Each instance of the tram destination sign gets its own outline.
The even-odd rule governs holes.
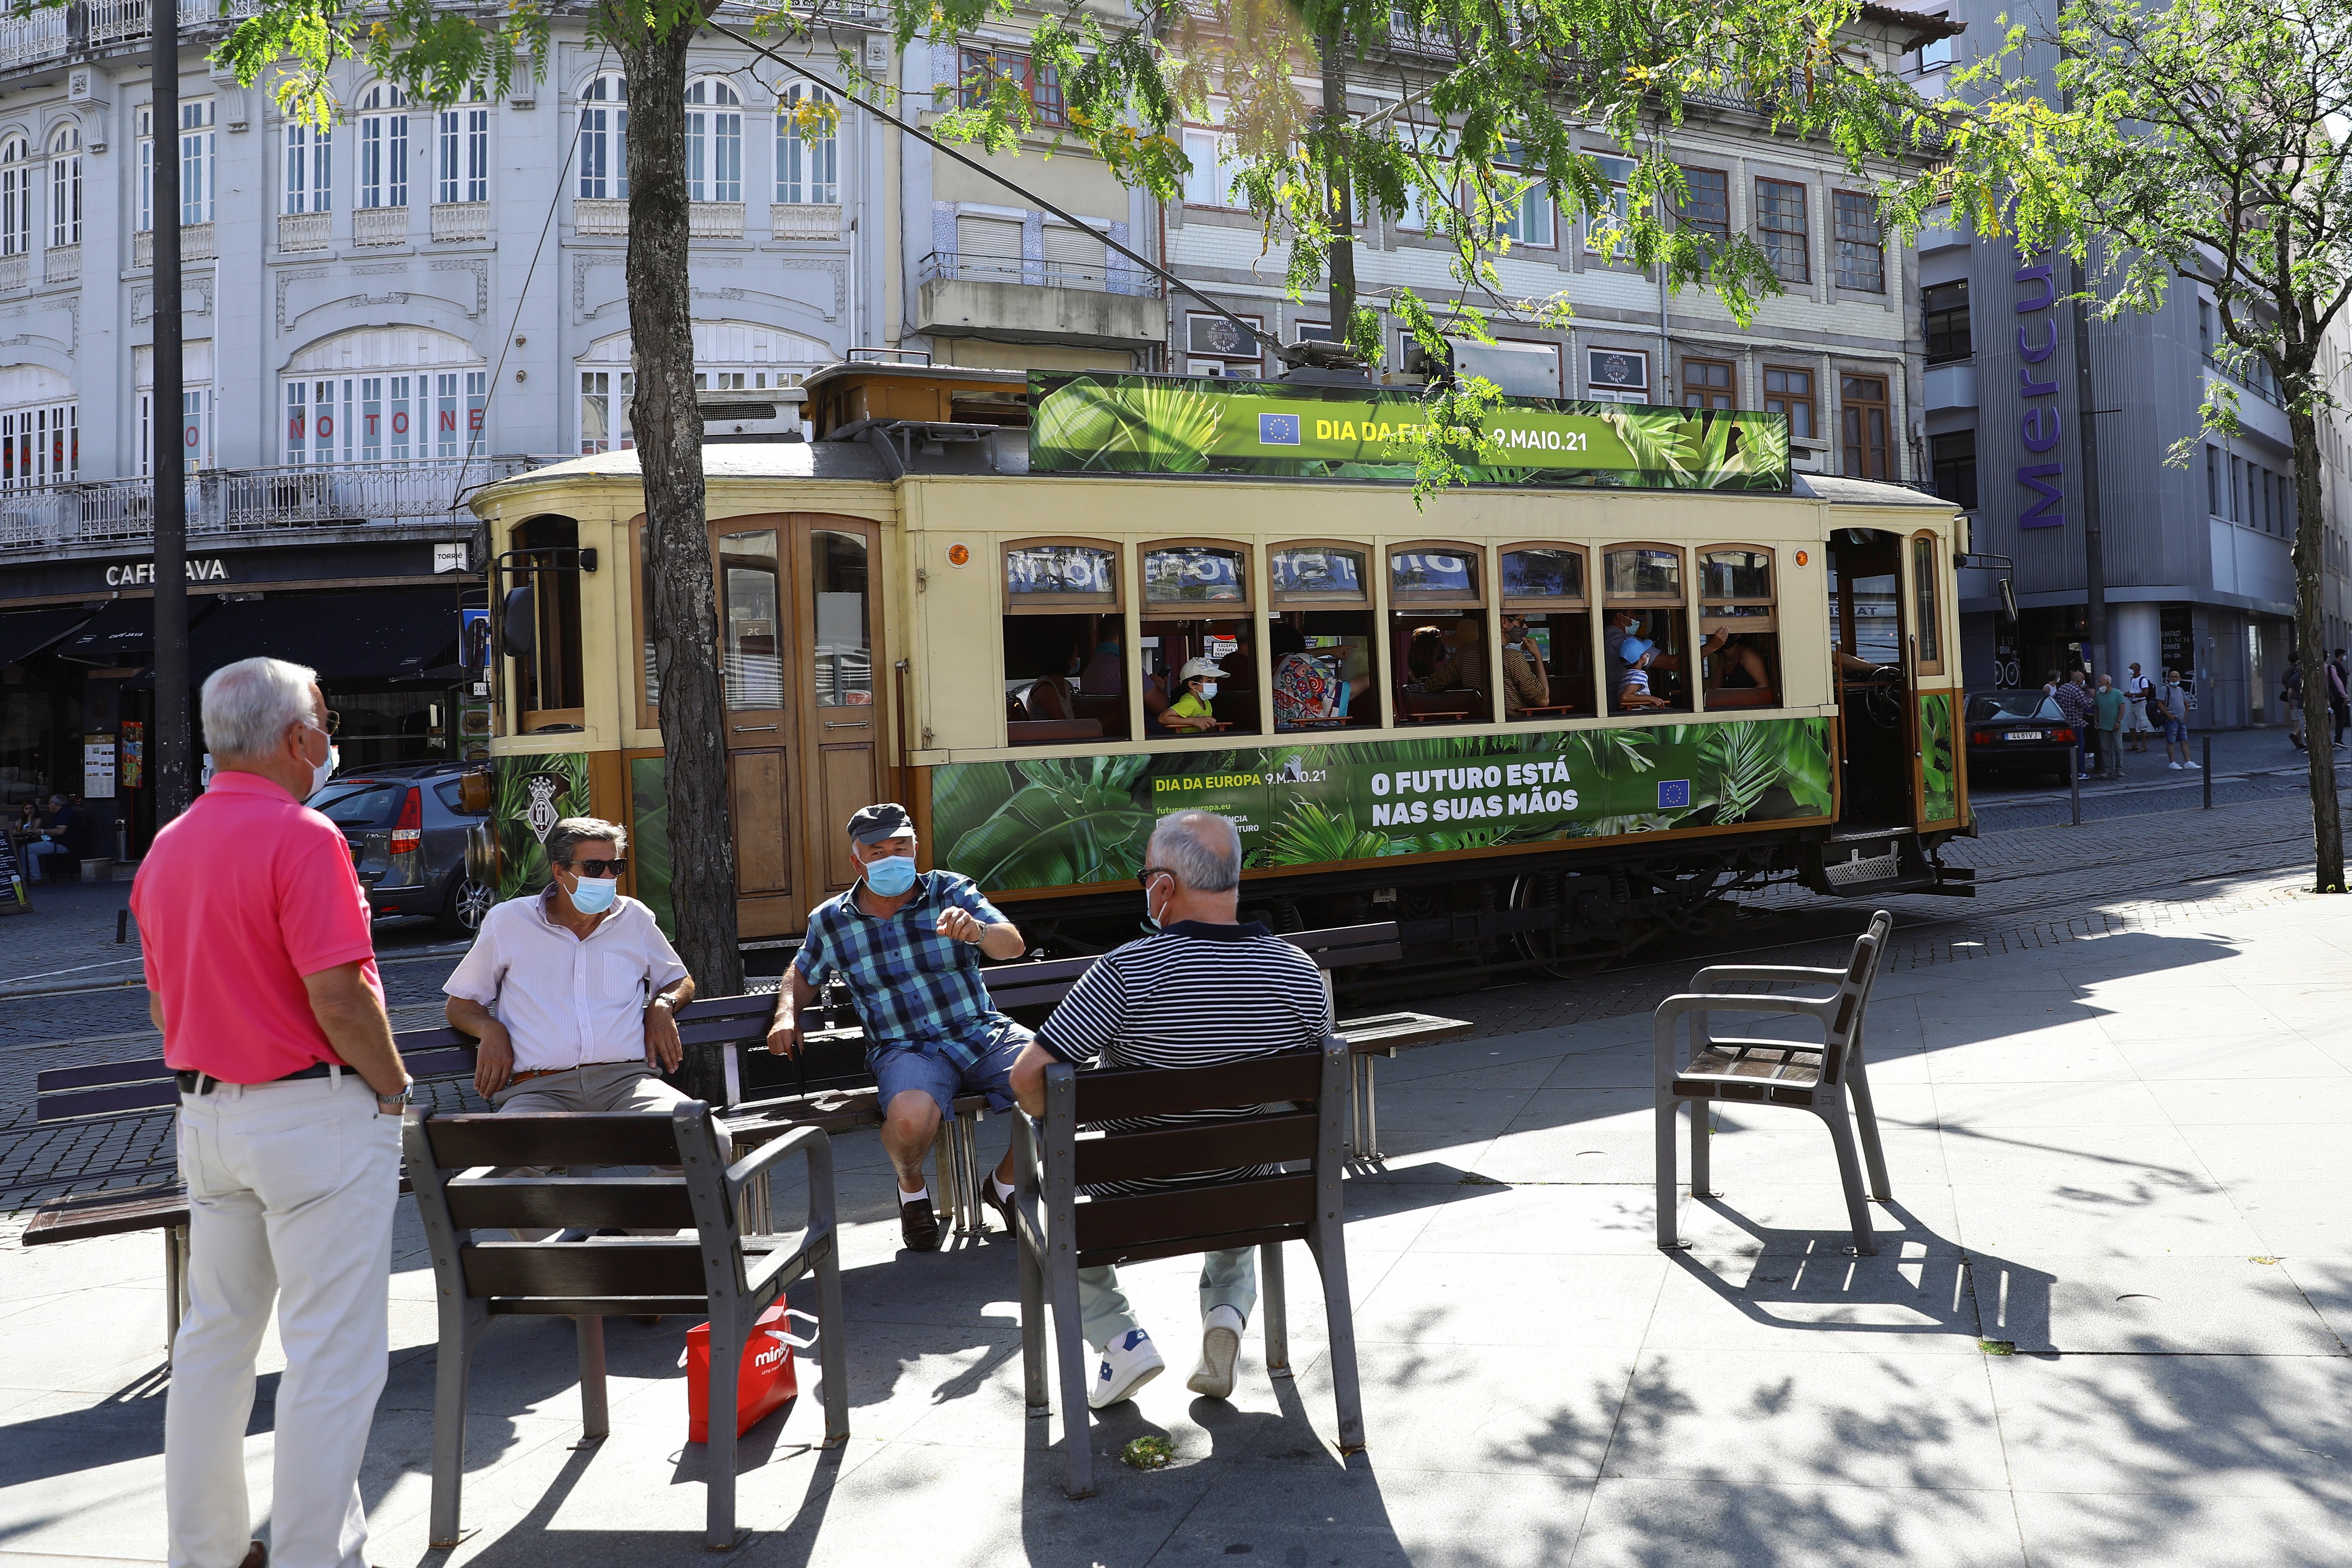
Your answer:
[[[1033,472],[1218,473],[1276,477],[1411,480],[1415,468],[1399,437],[1427,427],[1428,410],[1410,393],[1203,378],[1032,372],[1029,463]],[[1786,416],[1748,411],[1688,409],[1619,403],[1506,398],[1483,421],[1489,446],[1465,467],[1469,482],[1542,488],[1586,486],[1785,493],[1792,487]]]
[[[1827,718],[1736,720],[1685,724],[944,764],[929,770],[932,837],[939,863],[997,891],[1133,882],[1152,826],[1169,812],[1198,808],[1231,816],[1241,828],[1246,868],[1319,868],[1349,862],[1729,826],[1822,819],[1832,809]]]

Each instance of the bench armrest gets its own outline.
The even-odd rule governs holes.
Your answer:
[[[1843,968],[1821,968],[1792,966],[1754,966],[1727,965],[1708,967],[1697,972],[1691,983],[1692,992],[1703,992],[1727,982],[1795,983],[1819,981],[1843,981],[1847,972]]]
[[[1675,1022],[1685,1014],[1720,1012],[1736,1014],[1799,1016],[1811,1017],[1820,1024],[1827,1039],[1832,1009],[1839,999],[1835,996],[1822,1000],[1788,995],[1716,994],[1682,994],[1668,998],[1659,1005],[1654,1016],[1654,1068],[1657,1081],[1662,1087],[1675,1072]]]
[[[823,1165],[829,1178],[831,1171],[829,1135],[820,1128],[803,1125],[764,1143],[726,1170],[725,1180],[730,1200],[738,1197],[749,1182],[787,1153],[803,1149],[808,1150],[812,1166]]]

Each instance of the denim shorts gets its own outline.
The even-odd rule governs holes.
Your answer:
[[[2177,718],[2165,721],[2163,738],[2166,743],[2185,745],[2187,735],[2186,721]]]
[[[962,1044],[977,1047],[978,1054],[969,1066],[960,1066],[944,1044],[933,1042],[872,1047],[866,1053],[866,1065],[878,1083],[878,1102],[885,1110],[898,1094],[911,1090],[929,1093],[943,1118],[953,1116],[953,1100],[961,1093],[985,1093],[989,1110],[1003,1113],[1014,1104],[1009,1083],[1010,1068],[1033,1037],[1030,1031],[1010,1019],[995,1015]]]

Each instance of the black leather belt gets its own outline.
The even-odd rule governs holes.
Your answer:
[[[209,1093],[224,1081],[197,1070],[180,1069],[173,1073],[179,1088],[184,1093],[202,1095]],[[336,1064],[316,1063],[310,1067],[265,1082],[280,1082],[327,1078],[337,1069]]]

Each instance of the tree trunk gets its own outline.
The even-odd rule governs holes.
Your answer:
[[[635,370],[632,423],[643,477],[646,545],[666,769],[672,907],[679,954],[706,996],[740,994],[744,978],[737,935],[736,882],[712,563],[706,522],[702,430],[694,385],[685,148],[686,53],[697,29],[682,24],[653,37],[617,19],[606,28],[626,70],[630,114],[626,147],[629,195],[626,285]],[[708,1097],[712,1087],[697,1082],[694,1090]]]
[[[2330,739],[2333,731],[2323,594],[2324,538],[2323,479],[2315,418],[2309,412],[2292,412],[2289,416],[2295,455],[2297,524],[2293,553],[2296,577],[2296,635],[2303,673],[2310,793],[2315,826],[2315,890],[2323,893],[2346,891],[2342,829]]]
[[[1347,116],[1346,58],[1341,33],[1336,28],[1320,40],[1324,132],[1324,152],[1320,162],[1333,237],[1328,254],[1330,330],[1338,343],[1349,344],[1357,295],[1353,249],[1351,198],[1345,156],[1345,127]]]

